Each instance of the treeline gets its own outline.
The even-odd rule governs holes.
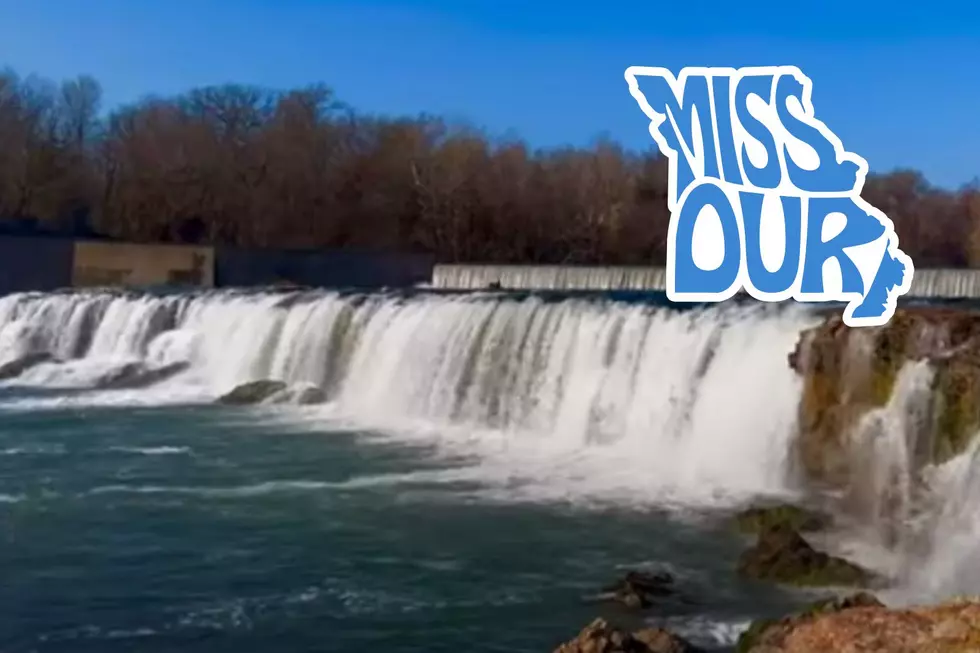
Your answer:
[[[587,148],[531,150],[522,142],[491,139],[477,130],[428,116],[406,118],[365,115],[341,103],[327,87],[317,86],[281,92],[234,85],[194,89],[175,98],[151,98],[103,113],[100,85],[88,76],[57,83],[0,72],[0,225],[35,221],[43,228],[91,232],[134,241],[203,242],[286,248],[346,247],[434,254],[440,262],[662,264],[668,223],[666,160],[654,151],[637,154],[605,140]],[[920,267],[980,264],[980,191],[975,185],[953,192],[931,187],[917,171],[901,171],[868,178],[864,196],[893,218],[904,249]]]

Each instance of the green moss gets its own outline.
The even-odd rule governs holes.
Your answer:
[[[736,644],[735,653],[750,653],[755,646],[760,643],[762,637],[769,628],[780,623],[776,620],[770,619],[759,619],[752,622],[748,629],[741,634],[738,639]]]
[[[735,525],[740,532],[754,534],[766,529],[778,526],[786,526],[800,532],[812,531],[825,529],[831,525],[832,521],[828,515],[790,504],[781,504],[767,507],[753,507],[738,514],[735,518]]]
[[[909,314],[898,312],[886,326],[876,329],[874,354],[870,362],[871,372],[868,388],[864,398],[873,406],[883,406],[890,400],[898,373],[908,359],[909,342],[915,321]]]
[[[863,587],[869,584],[871,577],[864,569],[841,559],[829,557],[825,565],[801,569],[788,569],[781,580],[786,584],[801,587]]]
[[[980,370],[968,360],[951,360],[942,365],[937,371],[934,387],[934,407],[936,419],[932,441],[931,457],[933,462],[941,463],[962,452],[966,447],[980,425],[980,399],[978,395]]]
[[[797,531],[785,526],[778,526],[762,532],[754,546],[743,552],[737,564],[738,573],[745,577],[803,587],[837,586],[842,587],[859,587],[867,585],[872,579],[872,575],[861,567],[841,558],[835,557],[814,549]]]
[[[832,597],[815,602],[798,612],[779,620],[773,619],[761,619],[753,621],[747,630],[740,635],[736,643],[735,653],[751,653],[758,646],[762,644],[774,644],[773,639],[778,639],[789,632],[801,622],[814,619],[819,616],[852,608],[867,607],[883,607],[883,604],[870,594],[862,592],[846,597]]]

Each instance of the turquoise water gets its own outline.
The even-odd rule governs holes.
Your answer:
[[[174,405],[166,408],[88,407],[0,411],[0,651],[292,652],[550,651],[600,613],[630,623],[634,618],[592,601],[592,594],[627,569],[650,566],[670,569],[681,592],[644,616],[654,623],[664,623],[703,644],[724,648],[752,616],[781,613],[798,600],[773,588],[737,581],[732,569],[743,542],[728,529],[723,514],[663,511],[650,507],[568,501],[521,492],[520,481],[481,481],[479,460],[450,456],[425,442],[344,428],[301,412]]]

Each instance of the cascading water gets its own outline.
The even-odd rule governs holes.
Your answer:
[[[980,500],[980,438],[974,438],[971,448],[942,465],[927,470],[927,480],[934,509],[918,525],[918,531],[925,541],[919,564],[909,565],[900,599],[910,603],[966,595],[976,596],[980,591]]]
[[[0,362],[37,351],[50,352],[57,360],[34,367],[7,384],[46,386],[96,386],[108,368],[138,361],[153,367],[186,361],[188,369],[174,378],[138,393],[141,401],[210,399],[245,381],[268,378],[324,387],[330,402],[321,412],[387,431],[438,433],[443,446],[499,463],[498,472],[505,476],[515,462],[543,483],[554,482],[563,493],[571,487],[638,498],[651,492],[709,499],[716,493],[753,493],[786,489],[788,448],[794,429],[800,383],[785,362],[802,329],[814,320],[807,312],[756,306],[687,311],[610,301],[515,299],[491,295],[345,296],[331,293],[253,294],[219,292],[196,295],[159,297],[88,293],[11,296],[0,300]]]
[[[406,445],[421,444],[461,464],[406,473],[427,480],[475,482],[506,493],[506,499],[590,499],[661,506],[729,503],[760,494],[786,493],[797,489],[790,460],[803,384],[787,360],[804,330],[820,319],[806,309],[733,305],[683,311],[646,304],[596,299],[553,299],[488,294],[348,295],[324,292],[271,293],[224,291],[170,296],[105,293],[26,294],[0,298],[0,368],[35,354],[50,355],[0,382],[0,410],[35,409],[65,403],[207,403],[245,381],[267,379],[320,386],[328,399],[324,405],[269,412],[319,425],[340,420]],[[980,589],[975,542],[980,532],[979,446],[928,472],[925,487],[919,487],[914,456],[928,413],[933,371],[928,362],[913,362],[901,369],[888,402],[859,419],[850,437],[860,480],[851,491],[861,496],[869,527],[886,537],[870,545],[890,548],[900,556],[896,599],[913,601]],[[855,384],[867,375],[874,342],[861,334],[849,339],[844,375]],[[172,369],[174,373],[139,387],[105,390],[120,369],[137,364],[144,370]],[[364,484],[387,480],[371,476],[349,481]]]
[[[902,525],[909,521],[915,499],[916,470],[915,453],[917,443],[927,434],[933,375],[933,369],[926,361],[906,363],[899,372],[890,398],[885,406],[870,411],[862,417],[851,435],[852,458],[854,467],[853,480],[850,490],[852,502],[860,505],[857,509],[888,546],[897,546]]]

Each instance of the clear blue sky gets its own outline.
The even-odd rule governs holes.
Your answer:
[[[89,72],[102,82],[109,107],[151,93],[172,94],[192,86],[233,81],[281,88],[318,81],[331,85],[342,99],[364,110],[389,113],[435,113],[468,120],[496,134],[516,133],[534,145],[583,144],[603,133],[635,148],[651,145],[644,117],[628,93],[622,71],[630,65],[797,65],[813,79],[816,114],[841,136],[846,147],[868,158],[873,171],[916,166],[935,183],[955,187],[980,175],[980,2],[899,2],[822,0],[742,3],[713,0],[661,1],[441,0],[335,2],[324,0],[0,0],[0,65],[57,79]]]

